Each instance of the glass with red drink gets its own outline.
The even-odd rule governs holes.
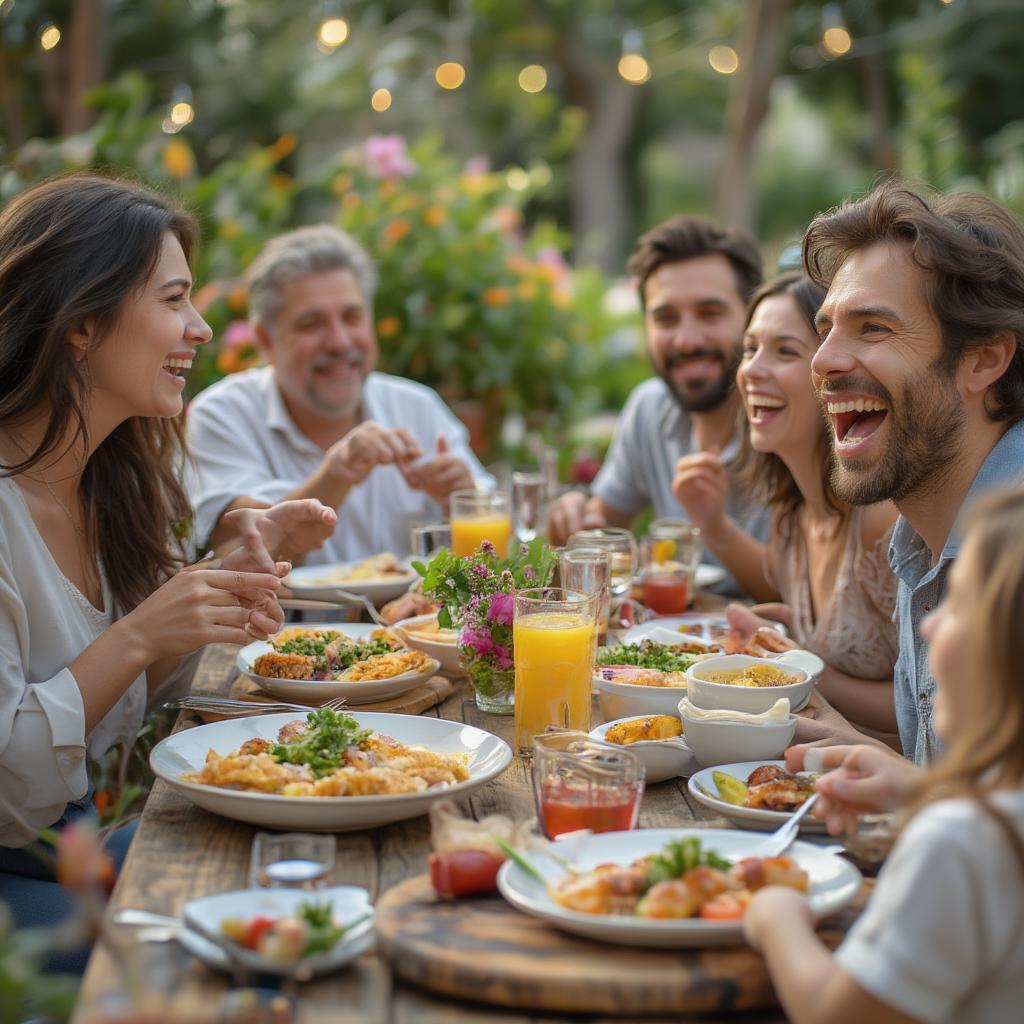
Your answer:
[[[564,730],[554,730],[534,738],[533,779],[538,818],[545,835],[550,839],[582,829],[600,832],[627,830],[636,828],[644,787],[644,765],[633,752],[594,742],[586,733]]]
[[[691,598],[692,582],[701,558],[702,548],[699,529],[682,520],[660,519],[653,522],[642,546],[643,565],[641,575],[644,606],[657,615],[677,615],[685,612]]]

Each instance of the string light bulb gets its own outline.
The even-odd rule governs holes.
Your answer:
[[[642,33],[637,28],[630,28],[623,34],[622,54],[618,63],[618,74],[626,81],[632,84],[640,85],[648,81],[651,76],[650,66],[644,54],[644,45]]]
[[[40,31],[39,38],[40,45],[45,52],[54,49],[59,43],[62,37],[60,29],[54,23],[47,23]]]
[[[447,90],[456,90],[465,82],[466,74],[464,66],[457,62],[444,62],[437,67],[435,74],[435,79],[438,85]]]
[[[327,53],[333,52],[347,40],[349,33],[348,23],[342,17],[327,17],[320,23],[317,33],[317,44],[321,51]]]
[[[727,75],[735,73],[739,67],[739,56],[731,46],[719,45],[711,48],[708,54],[708,61],[713,70],[720,74]]]
[[[525,66],[518,74],[518,84],[523,91],[529,93],[540,93],[547,85],[547,73],[544,67],[536,64]]]

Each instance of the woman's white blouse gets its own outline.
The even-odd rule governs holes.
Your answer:
[[[0,479],[0,846],[20,846],[34,838],[34,830],[49,826],[59,819],[67,802],[84,797],[88,787],[86,757],[97,759],[119,741],[134,741],[148,704],[146,673],[139,676],[87,738],[85,728],[84,708],[79,688],[68,666],[113,623],[112,600],[105,578],[103,582],[104,611],[97,610],[61,572],[37,530],[18,486],[11,479]]]

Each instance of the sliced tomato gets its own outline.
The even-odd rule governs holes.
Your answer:
[[[701,906],[699,914],[701,919],[722,921],[729,920],[737,920],[742,918],[746,905],[732,893],[723,893]]]
[[[260,915],[255,915],[247,920],[239,943],[248,949],[258,950],[260,942],[264,934],[277,924],[277,919]]]
[[[496,890],[496,877],[502,861],[487,852],[476,850],[464,850],[442,854],[430,854],[428,861],[432,885],[441,898],[452,899],[468,895],[489,893]]]

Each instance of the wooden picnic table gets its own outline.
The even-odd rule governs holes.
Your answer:
[[[177,917],[187,899],[247,886],[250,845],[257,828],[200,810],[165,783],[157,779],[147,803],[107,913],[131,906]],[[391,1024],[525,1024],[530,1021],[552,1024],[557,1020],[600,1022],[606,1018],[583,1015],[568,1017],[502,1010],[494,1007],[446,999],[403,983],[377,954],[369,951],[343,970],[298,987],[300,1024],[387,1022]],[[428,819],[422,817],[366,831],[338,834],[335,883],[364,886],[375,901],[392,886],[425,871],[429,844]],[[641,827],[680,827],[697,823],[727,827],[728,823],[689,797],[684,780],[673,780],[648,787],[640,818]],[[199,1006],[208,1012],[231,986],[229,976],[208,969],[170,943],[164,943],[164,956],[176,958],[170,969],[176,1007]],[[522,819],[535,815],[528,766],[517,757],[503,775],[473,794],[469,801],[477,818],[498,812]],[[512,742],[512,719],[479,713],[468,689],[461,685],[439,706],[425,713],[487,729]],[[76,1020],[84,1020],[85,1010],[122,985],[109,949],[97,944],[83,981]],[[224,646],[207,649],[196,672],[192,692],[225,695],[233,678],[235,649]],[[784,1021],[781,1011],[752,1013],[701,1019]],[[184,711],[175,729],[193,728],[200,721]],[[665,1019],[645,1017],[648,1022]],[[185,1008],[181,1020],[189,1019]]]

